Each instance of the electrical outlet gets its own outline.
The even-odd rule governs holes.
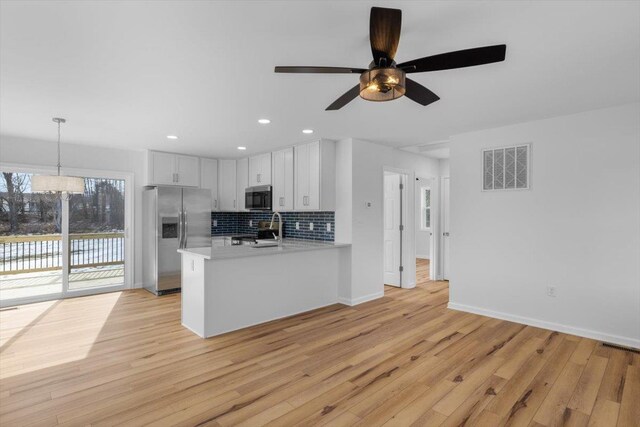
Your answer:
[[[326,230],[327,232],[331,232],[331,223],[326,223]]]
[[[548,286],[547,289],[547,296],[552,297],[556,297],[556,288],[553,286]]]
[[[214,219],[213,222],[213,227],[217,227],[217,219]]]
[[[253,222],[251,219],[249,222],[249,227],[253,227]]]
[[[309,225],[309,230],[312,230],[310,231],[314,230],[314,226],[313,222],[310,222]]]
[[[300,229],[300,224],[301,223],[297,222],[295,224],[295,229],[298,230]]]

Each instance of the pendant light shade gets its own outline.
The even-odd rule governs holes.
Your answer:
[[[84,179],[79,177],[48,175],[36,175],[32,177],[31,184],[31,188],[32,192],[40,193],[41,192],[51,192],[84,193]]]
[[[36,175],[32,177],[31,184],[31,189],[33,193],[54,192],[73,194],[84,193],[84,179],[79,177],[65,176],[60,175],[61,164],[60,161],[60,124],[66,122],[66,120],[62,118],[53,118],[52,120],[58,124],[58,135],[57,148],[58,152],[57,175]]]

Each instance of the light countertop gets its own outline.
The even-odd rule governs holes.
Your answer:
[[[196,248],[178,249],[178,252],[202,257],[209,260],[228,259],[265,255],[284,254],[295,252],[326,249],[329,249],[352,246],[350,244],[309,240],[293,239],[288,239],[284,238],[282,246],[277,246],[257,248],[249,245],[239,245],[219,247],[210,247]]]

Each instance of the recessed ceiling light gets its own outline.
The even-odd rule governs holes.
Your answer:
[[[312,134],[314,131],[311,129],[304,129],[301,131],[305,134]]]
[[[167,135],[167,139],[177,140],[179,138],[175,135]]]
[[[237,149],[240,150],[246,150],[246,147],[242,146],[238,146]]]
[[[264,119],[260,119],[259,118],[258,123],[263,124],[269,124],[271,121],[268,119],[266,119],[262,118]]]

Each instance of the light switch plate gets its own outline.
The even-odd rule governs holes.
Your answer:
[[[249,227],[253,227],[253,221],[251,220],[249,220]]]
[[[326,230],[327,232],[331,232],[331,223],[326,223]]]
[[[300,228],[299,222],[296,222],[295,225],[295,229],[297,230],[301,229]]]
[[[214,219],[213,222],[213,227],[217,227],[217,219]]]
[[[309,230],[314,230],[314,226],[313,222],[310,222],[309,225]]]

